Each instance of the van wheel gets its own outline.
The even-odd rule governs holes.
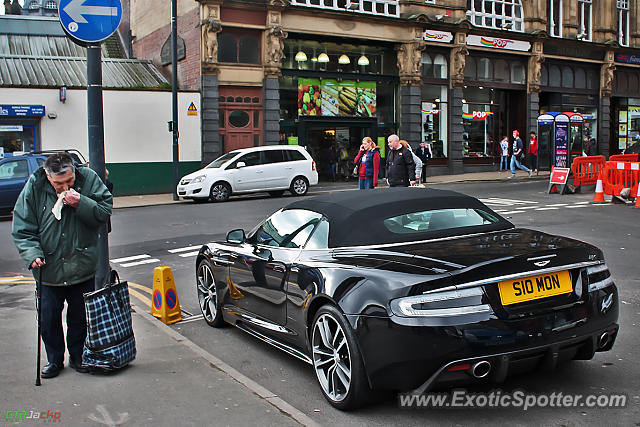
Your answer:
[[[269,191],[268,194],[273,197],[280,197],[284,194],[284,190],[278,190],[276,191]]]
[[[210,199],[214,202],[222,202],[227,201],[231,193],[231,187],[226,183],[222,182],[217,182],[212,185],[210,192]]]
[[[306,194],[309,187],[308,182],[305,177],[297,176],[292,182],[290,188],[291,193],[296,196],[302,196]]]

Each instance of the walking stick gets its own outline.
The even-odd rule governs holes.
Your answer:
[[[42,267],[38,267],[38,279],[36,282],[35,297],[36,301],[37,323],[37,370],[36,377],[35,386],[40,386],[41,384],[40,372],[41,358],[41,289]]]

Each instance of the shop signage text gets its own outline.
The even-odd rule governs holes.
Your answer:
[[[13,117],[17,116],[20,117],[43,117],[45,114],[45,106],[41,105],[0,105],[0,116],[4,116]]]
[[[469,113],[464,113],[463,111],[462,117],[463,115],[463,119],[474,119],[483,120],[487,118],[488,116],[492,116],[494,112],[486,111],[474,111]]]
[[[453,34],[449,32],[438,31],[432,30],[426,30],[423,34],[423,40],[431,42],[448,43],[453,40]]]
[[[640,56],[638,55],[617,54],[616,57],[616,62],[627,63],[632,64],[636,64],[640,65]]]
[[[508,39],[491,37],[474,35],[469,35],[467,38],[467,45],[474,46],[492,48],[506,50],[525,51],[529,51],[531,44],[526,41]]]

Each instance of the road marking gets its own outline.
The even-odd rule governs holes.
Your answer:
[[[561,203],[559,204],[555,204],[545,205],[548,207],[560,207],[567,206],[569,205],[565,203]]]
[[[200,245],[196,246],[192,246],[180,248],[172,249],[168,250],[168,252],[173,254],[174,253],[184,252],[189,251],[198,250],[204,245]]]
[[[130,267],[140,265],[153,263],[160,262],[160,260],[158,259],[153,258],[149,259],[144,259],[140,261],[123,264],[120,264],[121,267]]]
[[[131,282],[127,282],[130,287],[133,287],[144,291],[150,294],[152,294],[152,289],[146,286],[141,285],[136,283]]]
[[[134,289],[129,289],[129,291],[130,295],[134,296],[148,307],[150,308],[151,306],[151,299],[139,292]],[[131,283],[128,284],[131,285]]]
[[[494,204],[510,206],[515,205],[532,204],[536,204],[539,202],[534,201],[518,200],[498,198],[488,198],[486,199],[478,199],[482,202],[486,204]]]
[[[502,215],[506,215],[520,213],[525,213],[525,211],[516,210],[514,211],[503,212]]]
[[[565,207],[570,209],[573,208],[577,208],[588,207],[588,205],[587,205],[581,204],[583,205],[579,205],[567,206]]]
[[[545,207],[541,208],[536,208],[535,210],[539,211],[550,210],[557,210],[560,208],[556,207]]]
[[[35,280],[32,277],[19,275],[18,276],[4,277],[0,278],[0,284],[35,284]]]
[[[117,263],[121,263],[136,260],[147,258],[150,258],[150,255],[146,254],[142,254],[144,255],[139,255],[121,258],[116,259],[112,259],[111,262]]]
[[[199,315],[190,317],[187,319],[183,320],[179,322],[178,323],[182,324],[196,321],[201,320],[204,318],[202,314]]]
[[[593,202],[585,201],[581,201],[583,202],[578,202],[575,204],[583,205],[587,205]]]
[[[190,257],[195,256],[199,254],[199,250],[197,251],[191,252],[183,254],[179,254],[180,257]]]

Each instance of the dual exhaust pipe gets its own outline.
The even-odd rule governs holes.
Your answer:
[[[484,360],[474,363],[468,371],[469,374],[475,378],[480,379],[484,378],[491,372],[492,366],[488,361]]]
[[[610,337],[608,332],[603,332],[598,339],[597,346],[598,344],[598,349],[601,349],[607,346],[608,345],[610,341]]]

